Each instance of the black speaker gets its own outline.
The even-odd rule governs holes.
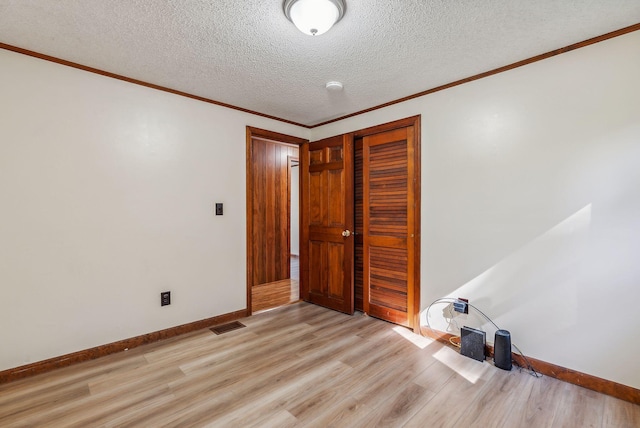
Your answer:
[[[496,367],[506,370],[512,370],[511,347],[511,339],[510,332],[506,330],[497,330],[495,334],[494,347],[494,363]]]

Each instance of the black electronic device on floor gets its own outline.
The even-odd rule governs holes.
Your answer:
[[[466,326],[461,329],[461,344],[460,353],[466,356],[479,361],[484,361],[485,357],[486,331],[475,329]]]
[[[506,330],[497,330],[495,334],[494,345],[494,365],[499,368],[506,370],[512,370],[511,339],[510,332]]]

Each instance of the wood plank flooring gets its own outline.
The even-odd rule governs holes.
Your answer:
[[[252,313],[256,313],[262,311],[271,309],[295,302],[300,301],[299,286],[299,257],[291,254],[290,265],[290,278],[288,279],[257,285],[252,288]]]
[[[217,335],[207,329],[12,383],[0,385],[0,426],[5,427],[313,427],[460,427],[640,427],[640,406],[635,405],[547,377],[537,379],[516,370],[507,372],[462,356],[450,348],[397,326],[359,314],[350,316],[305,303],[297,303],[239,320],[248,327]]]
[[[299,293],[299,281],[291,279],[287,279],[260,285],[252,287],[252,313],[256,313],[289,304],[300,300]]]

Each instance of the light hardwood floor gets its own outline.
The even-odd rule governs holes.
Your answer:
[[[462,356],[449,347],[416,335],[403,328],[359,314],[349,316],[304,303],[298,303],[240,320],[248,327],[217,335],[207,329],[9,384],[0,385],[0,427],[202,427],[280,427],[299,426],[322,427],[455,427],[640,427],[640,407],[547,377],[537,379],[517,370],[507,372]]]
[[[252,313],[256,313],[275,308],[291,303],[296,302],[300,300],[299,293],[299,280],[286,279],[284,280],[259,285],[252,287]]]
[[[256,313],[262,311],[271,309],[295,302],[300,301],[299,286],[299,256],[292,255],[290,261],[290,278],[284,280],[252,286],[252,313]]]

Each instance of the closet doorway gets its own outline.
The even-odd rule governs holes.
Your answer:
[[[299,210],[298,183],[299,146],[307,141],[302,139],[256,128],[247,127],[247,308],[252,313],[273,308],[299,300],[299,260],[297,256],[299,229],[298,215]]]
[[[419,328],[418,318],[420,301],[420,115],[303,145],[301,156],[302,237],[301,260],[301,296],[304,300],[348,313],[359,310],[372,316],[415,329]]]

